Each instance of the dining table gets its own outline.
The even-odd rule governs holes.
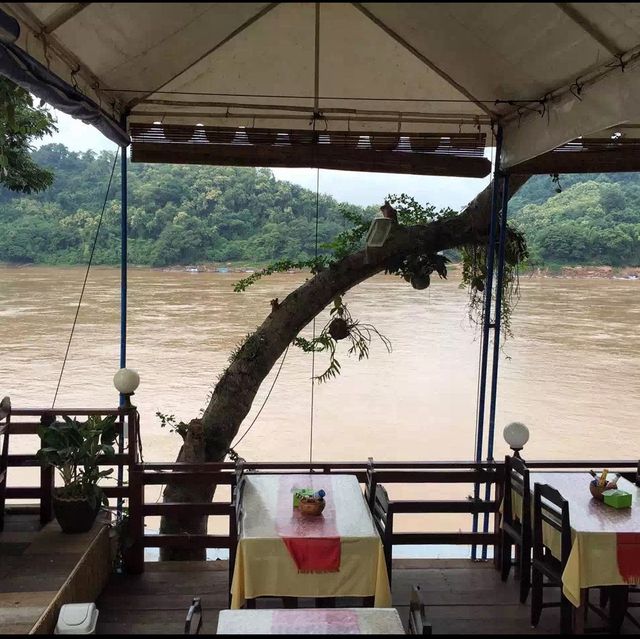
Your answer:
[[[382,544],[356,475],[320,473],[282,474],[257,472],[244,474],[239,501],[238,542],[231,591],[231,609],[238,609],[258,597],[317,598],[362,597],[370,600],[374,607],[387,608],[391,607],[391,594]],[[294,493],[301,489],[325,492],[325,509],[320,515],[305,515],[292,505]]]
[[[577,633],[583,628],[584,612],[587,601],[587,589],[595,587],[610,586],[613,594],[611,614],[613,627],[621,625],[625,607],[628,585],[640,583],[640,487],[621,476],[617,482],[618,489],[632,494],[632,506],[618,509],[608,505],[592,496],[588,486],[593,478],[588,472],[541,472],[530,472],[530,484],[533,497],[535,483],[546,484],[556,489],[569,504],[572,543],[570,553],[562,575],[563,593],[577,610],[573,617]],[[543,539],[553,555],[560,558],[561,534],[548,526],[543,526]],[[512,491],[514,514],[518,517],[522,511],[521,497]]]
[[[347,634],[388,634],[403,635],[405,632],[397,610],[393,608],[348,608],[326,609],[311,608],[313,609],[294,609],[223,610],[219,613],[217,634],[241,634],[245,635],[260,634],[324,634],[328,635]]]

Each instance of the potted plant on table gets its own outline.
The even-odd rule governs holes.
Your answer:
[[[90,416],[85,423],[65,416],[63,422],[56,422],[52,417],[43,419],[38,431],[41,441],[41,447],[37,454],[39,461],[46,466],[52,466],[58,470],[63,481],[63,486],[54,489],[53,500],[53,509],[57,520],[64,532],[69,533],[87,532],[92,526],[102,504],[109,505],[106,497],[98,484],[99,480],[112,474],[114,469],[101,470],[99,465],[115,455],[114,444],[117,437],[116,416],[108,416],[103,419],[99,416]]]

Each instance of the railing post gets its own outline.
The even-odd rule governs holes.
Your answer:
[[[40,467],[40,522],[43,527],[53,519],[53,500],[52,502],[55,481],[54,470],[52,466]]]
[[[495,485],[495,492],[496,510],[494,514],[494,532],[496,540],[494,544],[494,559],[493,557],[494,566],[497,570],[501,569],[502,544],[501,525],[501,519],[500,504],[502,503],[504,495],[504,466],[500,467],[496,465],[496,471],[498,474],[498,479]],[[499,468],[503,468],[502,476],[499,475]]]
[[[127,539],[125,539],[124,561],[126,573],[139,574],[144,571],[144,518],[143,514],[144,498],[144,473],[139,467],[129,467],[129,506]]]

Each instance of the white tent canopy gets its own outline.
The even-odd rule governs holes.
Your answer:
[[[640,120],[640,6],[627,3],[3,3],[1,8],[20,22],[21,33],[16,45],[96,102],[117,121],[125,114],[130,123],[152,122],[280,129],[308,129],[314,126],[331,131],[420,133],[487,131],[492,122],[504,124],[503,163],[510,167],[574,139],[626,123],[626,133]]]

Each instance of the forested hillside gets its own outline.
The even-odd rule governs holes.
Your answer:
[[[159,266],[205,262],[241,261],[254,264],[282,258],[305,260],[314,255],[316,192],[276,179],[268,169],[142,164],[132,163],[129,171],[130,261],[135,264]],[[606,264],[616,266],[640,266],[640,176],[634,174],[560,175],[560,186],[549,176],[533,177],[510,202],[510,219],[525,231],[534,264]],[[33,153],[35,162],[54,170],[54,185],[41,194],[23,195],[0,189],[0,261],[26,263],[73,264],[87,262],[113,161],[111,153],[73,153],[61,144],[48,144]],[[94,263],[115,265],[119,260],[119,165],[118,161]],[[354,205],[341,204],[322,194],[319,199],[319,243],[330,241],[344,226],[341,207],[373,216],[376,205],[366,211]]]
[[[623,266],[640,266],[640,176],[636,173],[586,175],[570,174],[560,176],[560,186],[553,182],[551,176],[534,176],[512,200],[510,206],[510,219],[525,232],[533,262],[543,265],[556,264],[581,264]]]
[[[269,169],[145,164],[131,163],[129,173],[129,255],[131,263],[158,266],[214,261],[243,261],[255,264],[277,258],[308,259],[314,255],[316,206],[316,193],[287,182],[277,181]],[[107,152],[72,153],[63,144],[49,144],[32,153],[36,162],[54,170],[54,185],[42,193],[27,196],[0,190],[0,261],[27,263],[70,264],[83,263],[88,259],[113,162],[113,155]],[[96,264],[115,264],[119,262],[120,230],[120,186],[118,162],[94,260]],[[321,195],[319,199],[319,243],[327,242],[346,226],[339,207],[362,211],[359,207],[339,204],[331,197]]]

